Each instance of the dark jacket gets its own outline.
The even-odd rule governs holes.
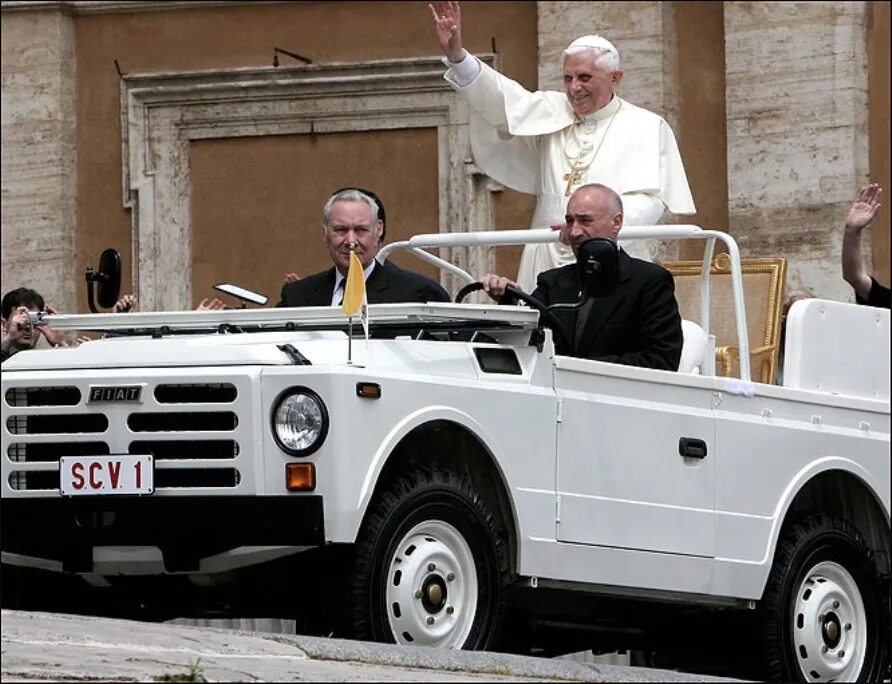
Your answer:
[[[892,301],[892,297],[890,297],[890,289],[877,282],[875,278],[871,276],[871,289],[867,299],[862,298],[856,294],[856,303],[881,308],[890,308],[890,301]]]
[[[619,285],[615,293],[607,297],[595,299],[581,333],[579,343],[573,342],[573,356],[629,365],[668,370],[678,370],[683,340],[680,315],[674,293],[674,280],[670,272],[659,265],[629,257],[625,252],[619,251]],[[579,300],[580,289],[575,263],[540,273],[537,280],[537,287],[532,296],[544,304],[575,303]],[[558,316],[573,337],[576,326],[576,314],[571,312],[559,312]],[[558,353],[569,355],[566,343],[558,342]]]
[[[402,269],[388,261],[376,265],[366,282],[367,299],[370,304],[384,303],[425,302],[450,302],[449,295],[444,288],[432,280],[422,275]],[[335,267],[284,285],[282,289],[279,307],[330,306],[335,283]]]

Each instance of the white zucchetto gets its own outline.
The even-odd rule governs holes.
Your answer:
[[[619,57],[618,51],[612,43],[606,39],[598,35],[587,35],[576,39],[568,46],[567,50],[583,47],[586,48],[594,48],[611,52]]]

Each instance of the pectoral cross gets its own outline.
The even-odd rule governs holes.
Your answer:
[[[584,170],[579,168],[573,167],[569,173],[564,175],[563,178],[568,181],[565,191],[565,196],[569,197],[572,194],[573,186],[577,184],[584,179]]]

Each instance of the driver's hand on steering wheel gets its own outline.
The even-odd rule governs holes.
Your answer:
[[[504,296],[506,287],[511,286],[518,289],[517,283],[505,277],[499,276],[495,274],[485,274],[481,279],[484,291],[494,300],[499,301]]]

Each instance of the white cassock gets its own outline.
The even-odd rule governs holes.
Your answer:
[[[531,92],[470,55],[480,66],[479,75],[463,87],[451,66],[444,77],[471,104],[470,137],[476,163],[487,175],[510,188],[539,197],[530,228],[546,228],[555,223],[563,223],[569,197],[566,191],[588,183],[601,183],[622,195],[625,225],[655,225],[666,208],[676,214],[692,214],[696,211],[674,134],[662,117],[615,96],[604,108],[580,120],[574,113],[565,94],[554,91]],[[573,250],[559,243],[525,245],[516,281],[525,292],[534,291],[537,273],[574,261]],[[637,241],[624,244],[626,251],[643,258],[652,258],[653,244],[636,249]],[[576,178],[569,178],[575,164],[581,171]]]

